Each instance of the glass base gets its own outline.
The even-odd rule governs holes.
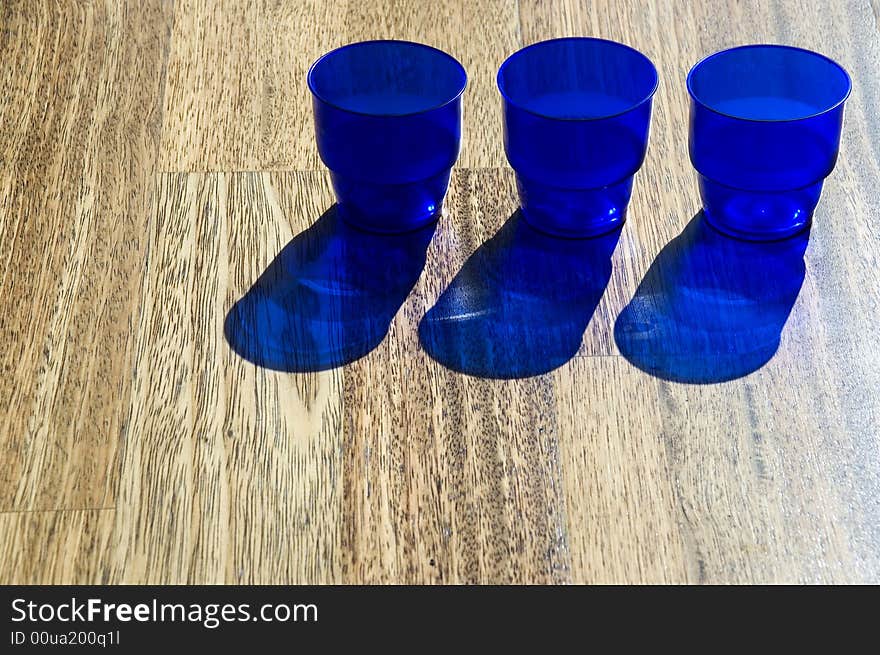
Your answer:
[[[632,189],[633,177],[631,176],[616,184],[596,189],[567,189],[548,186],[525,179],[517,174],[517,186],[524,218],[535,229],[552,235],[570,238],[588,238],[604,235],[617,229],[624,223]]]
[[[413,231],[435,222],[440,217],[443,201],[448,187],[451,171],[447,170],[437,175],[423,180],[402,184],[379,184],[343,177],[331,172],[331,179],[337,197],[339,214],[347,223],[365,231],[389,234],[403,233]]]
[[[751,241],[772,241],[785,239],[800,233],[810,227],[814,210],[820,197],[823,181],[799,189],[788,191],[748,191],[731,188],[700,176],[700,190],[707,222],[720,232],[739,239]]]

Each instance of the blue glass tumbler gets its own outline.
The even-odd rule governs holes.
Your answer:
[[[536,43],[511,55],[500,67],[496,80],[503,99],[505,147],[508,159],[515,172],[523,216],[535,228],[554,235],[569,237],[590,237],[608,233],[623,223],[631,194],[634,175],[643,163],[647,146],[652,100],[658,84],[657,70],[646,56],[623,44],[595,38],[563,38]]]
[[[466,73],[461,64],[448,54],[426,45],[402,41],[384,40],[349,44],[325,54],[314,63],[308,72],[308,84],[312,93],[317,145],[320,156],[329,169],[341,217],[354,226],[374,232],[399,233],[414,230],[435,220],[440,215],[452,168],[460,149],[462,107],[461,97],[466,85]]]
[[[688,74],[687,85],[691,100],[689,147],[691,160],[699,176],[699,187],[707,220],[719,231],[738,238],[761,241],[784,239],[809,227],[825,179],[834,168],[838,153],[845,101],[851,91],[851,79],[840,65],[820,54],[798,48],[775,45],[749,45],[718,52],[697,63]]]

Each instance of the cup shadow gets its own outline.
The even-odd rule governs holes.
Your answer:
[[[571,359],[579,350],[585,330],[607,286],[611,273],[611,256],[620,236],[620,230],[593,239],[573,240],[548,236],[530,227],[518,211],[512,214],[495,235],[477,249],[419,324],[420,344],[429,355],[447,368],[478,377],[504,379],[527,377],[549,372]]]
[[[615,323],[615,340],[622,355],[638,368],[658,378],[679,382],[701,384],[718,383],[739,378],[757,370],[770,360],[778,348],[782,331],[796,300],[805,277],[804,255],[809,237],[808,231],[782,241],[761,243],[742,241],[723,235],[708,224],[703,213],[698,212],[679,235],[664,247]]]
[[[350,226],[340,218],[335,204],[306,230],[295,237],[284,247],[250,289],[228,312],[224,326],[225,336],[232,349],[242,357],[260,366],[287,372],[321,371],[341,366],[365,355],[381,343],[394,317],[415,284],[425,265],[427,249],[437,224],[408,233],[389,235],[368,233]]]

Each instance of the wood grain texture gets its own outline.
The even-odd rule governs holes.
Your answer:
[[[187,0],[177,3],[173,48],[169,63],[167,92],[165,96],[161,164],[165,170],[191,171],[293,169],[321,169],[314,140],[311,101],[306,81],[308,66],[324,52],[353,41],[390,38],[419,41],[445,50],[460,60],[469,72],[469,86],[465,98],[464,134],[460,164],[470,167],[504,166],[499,117],[500,101],[494,79],[499,64],[520,45],[516,0],[424,2],[420,0],[381,0],[332,2],[328,0],[258,1],[226,0]]]
[[[107,584],[113,580],[108,577],[110,548],[109,543],[112,533],[114,510],[62,510],[7,512],[0,514],[0,559],[3,563],[2,584]]]
[[[559,460],[564,483],[568,550],[571,554],[570,580],[582,583],[667,583],[695,581],[693,552],[685,538],[676,504],[674,475],[664,439],[662,407],[658,402],[660,382],[645,376],[618,357],[587,357],[578,359],[551,374],[557,390],[556,405],[559,428]]]
[[[159,177],[140,321],[134,339],[135,358],[129,420],[132,427],[121,456],[122,479],[113,536],[113,577],[126,582],[225,582],[236,583],[325,582],[338,577],[341,492],[342,387],[340,370],[296,377],[255,367],[230,351],[223,337],[223,315],[235,298],[253,282],[277,250],[318,215],[315,175],[285,174],[243,173],[207,175],[164,174]]]
[[[879,582],[880,576],[880,374],[878,303],[880,245],[872,219],[880,214],[879,23],[876,0],[737,2],[526,0],[350,0],[179,0],[169,2],[7,2],[0,11],[1,78],[7,91],[0,104],[0,391],[0,564],[0,582],[306,583]],[[626,361],[614,340],[615,323],[665,246],[683,232],[700,207],[687,152],[687,70],[701,57],[727,46],[766,40],[817,49],[843,63],[854,79],[838,166],[827,182],[805,257],[805,277],[773,358],[753,374],[721,384],[681,384],[652,377]],[[419,345],[418,324],[473,257],[504,229],[517,206],[513,176],[504,161],[495,71],[505,56],[525,44],[564,35],[591,35],[623,41],[650,56],[660,73],[648,153],[612,263],[611,278],[572,358],[552,372],[519,380],[484,379],[455,372],[431,358]],[[255,366],[233,352],[224,337],[224,317],[291,239],[314,223],[333,203],[332,189],[315,150],[305,69],[322,51],[363,38],[410,38],[445,49],[464,63],[469,73],[462,154],[420,275],[375,351],[338,369],[289,374]],[[538,334],[522,348],[542,347]]]
[[[115,504],[117,445],[125,436],[124,410],[131,384],[131,329],[136,320],[146,232],[148,195],[157,155],[164,62],[171,16],[165,2],[145,2],[129,7],[101,3],[5,2],[2,15],[3,98],[0,102],[2,169],[0,187],[0,328],[3,346],[0,350],[0,457],[0,510],[103,508]]]
[[[259,22],[259,3],[233,0],[183,0],[175,3],[172,45],[167,68],[167,84],[164,99],[160,165],[163,170],[194,170],[255,169],[261,147],[260,113],[265,52]]]
[[[346,582],[384,583],[392,580],[404,583],[548,583],[568,580],[569,565],[562,498],[556,417],[545,409],[553,402],[554,386],[548,376],[509,382],[466,377],[444,368],[421,352],[400,356],[391,355],[388,340],[376,351],[387,356],[363,359],[347,368],[345,375],[346,446],[343,550],[346,556],[343,571]]]

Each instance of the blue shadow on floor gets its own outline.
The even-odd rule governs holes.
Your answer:
[[[517,211],[492,238],[477,249],[419,324],[420,344],[431,357],[452,370],[480,377],[504,379],[527,377],[546,373],[565,363],[578,352],[587,326],[610,279],[612,254],[620,236],[620,229],[603,237],[580,240],[561,239],[540,233],[529,226]]]
[[[615,340],[622,355],[638,368],[659,378],[686,383],[718,383],[742,377],[758,369],[771,359],[779,346],[781,333],[796,300],[805,276],[804,256],[809,236],[808,231],[783,241],[760,243],[741,241],[714,231],[700,212],[692,219],[681,234],[664,247],[651,266],[632,299],[615,323]]]
[[[343,365],[364,356],[381,343],[394,317],[415,284],[425,265],[427,249],[434,232],[435,225],[402,235],[381,235],[362,232],[341,221],[334,205],[311,226],[288,243],[254,284],[227,314],[224,327],[227,341],[240,356],[260,366],[290,372],[320,371]]]

